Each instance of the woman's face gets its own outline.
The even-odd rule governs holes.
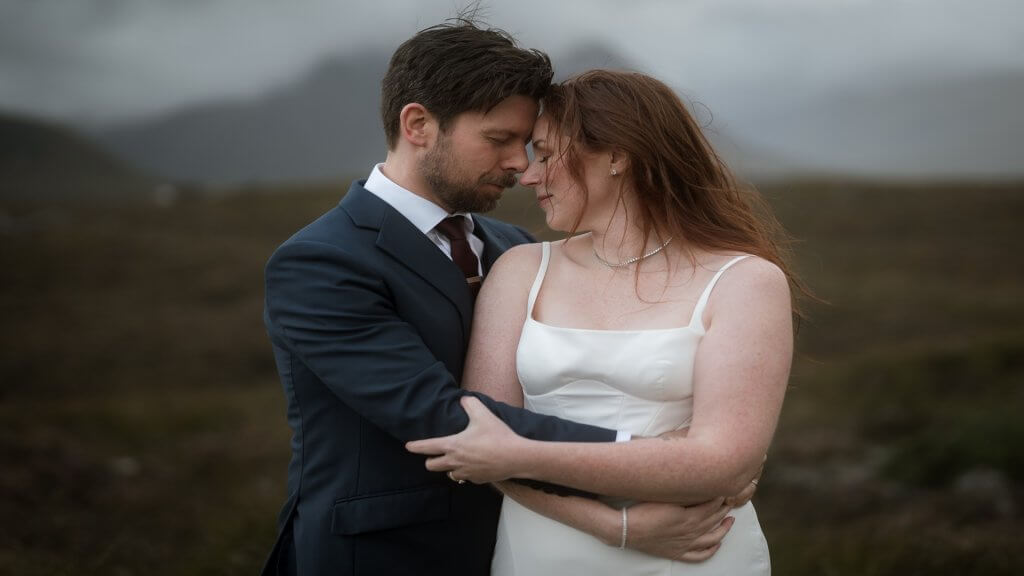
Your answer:
[[[520,178],[520,184],[534,189],[540,206],[545,212],[548,228],[559,231],[571,231],[579,220],[578,232],[589,230],[596,225],[602,226],[607,222],[594,222],[604,210],[610,195],[609,159],[607,154],[592,153],[585,151],[580,152],[587,192],[586,203],[583,189],[569,172],[561,156],[562,136],[552,129],[549,118],[542,114],[535,124],[532,136],[534,158]]]

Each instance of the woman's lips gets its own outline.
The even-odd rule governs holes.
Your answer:
[[[537,197],[538,204],[542,204],[544,202],[548,200],[553,196],[549,194],[545,194],[547,195],[541,195]]]

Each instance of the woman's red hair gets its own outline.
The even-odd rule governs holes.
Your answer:
[[[544,99],[544,113],[550,120],[549,130],[561,141],[560,156],[570,174],[586,195],[581,153],[613,151],[628,157],[628,167],[621,175],[623,187],[635,191],[640,214],[633,216],[646,238],[661,243],[670,238],[689,246],[709,250],[725,250],[753,254],[773,263],[782,270],[796,293],[809,294],[796,277],[788,261],[788,236],[758,192],[750,188],[742,188],[716,153],[679,97],[664,83],[640,73],[594,69],[554,85]],[[639,256],[646,247],[641,243]]]

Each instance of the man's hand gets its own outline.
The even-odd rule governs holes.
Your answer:
[[[628,508],[628,528],[627,547],[654,556],[685,562],[700,562],[708,559],[719,549],[722,540],[734,523],[734,518],[726,516],[731,508],[725,504],[725,499],[720,498],[703,504],[687,507],[674,504],[658,503],[641,503]]]

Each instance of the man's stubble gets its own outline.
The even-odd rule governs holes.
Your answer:
[[[464,176],[460,174],[452,149],[450,138],[442,132],[433,147],[428,151],[420,165],[424,180],[447,213],[470,212],[488,212],[495,209],[501,195],[489,194],[480,189],[482,185],[491,184],[506,189],[516,185],[515,173],[507,172],[499,177],[484,175],[474,179],[470,176]]]

